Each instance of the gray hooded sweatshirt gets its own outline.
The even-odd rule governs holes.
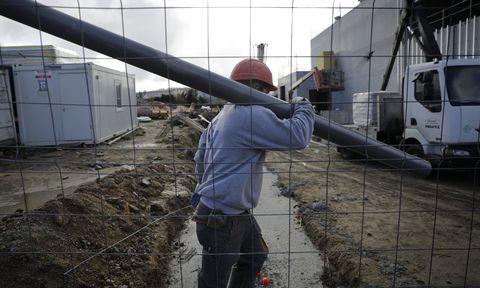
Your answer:
[[[270,109],[256,105],[243,106],[239,105],[225,105],[221,112],[215,117],[201,136],[198,148],[194,158],[196,165],[195,169],[198,185],[196,192],[201,195],[200,201],[209,208],[222,210],[226,214],[237,214],[256,207],[259,199],[263,176],[263,166],[267,150],[297,150],[305,148],[311,140],[314,122],[314,114],[311,103],[295,105],[292,117],[288,119],[279,119]]]

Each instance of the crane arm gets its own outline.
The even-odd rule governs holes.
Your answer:
[[[403,9],[399,26],[395,34],[395,38],[391,57],[384,74],[381,88],[382,92],[386,90],[390,78],[394,63],[395,63],[399,48],[407,27],[411,30],[424,53],[427,62],[433,61],[436,59],[441,60],[442,56],[437,42],[434,36],[434,32],[432,27],[428,21],[424,6],[419,3],[419,1],[405,0],[405,9]],[[417,29],[412,28],[411,19],[414,19],[417,25]]]

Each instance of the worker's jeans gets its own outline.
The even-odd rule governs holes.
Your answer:
[[[268,250],[263,241],[260,228],[253,216],[247,213],[247,214],[228,216],[226,223],[223,227],[215,229],[208,227],[203,221],[197,222],[197,226],[196,230],[198,239],[203,248],[202,263],[202,267],[198,276],[198,288],[224,288],[228,286],[230,288],[247,288],[254,287],[256,274],[261,270],[263,264],[267,257]],[[197,214],[201,213],[206,207],[201,205],[197,211]]]

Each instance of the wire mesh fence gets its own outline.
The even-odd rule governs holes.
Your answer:
[[[5,1],[0,1],[0,142],[0,230],[0,285],[4,287],[225,287],[230,279],[230,287],[480,287],[478,188],[480,151],[478,30],[480,5],[472,1],[311,1],[305,0],[193,1],[145,0]],[[236,79],[232,70],[240,60],[259,57],[270,68],[275,89],[268,85],[269,79]],[[305,96],[311,103],[315,118],[306,111],[310,104],[288,103]],[[202,195],[198,209],[192,208],[191,198],[194,192]],[[247,72],[255,73],[251,61]]]

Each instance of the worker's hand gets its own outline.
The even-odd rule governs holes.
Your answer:
[[[308,109],[309,106],[311,110],[312,109],[313,109],[311,104],[309,100],[304,97],[293,97],[291,101],[291,109],[292,113],[295,113],[300,106],[305,106],[301,108],[304,109]]]
[[[304,97],[294,97],[291,101],[292,104],[305,104],[310,103],[310,101]]]

